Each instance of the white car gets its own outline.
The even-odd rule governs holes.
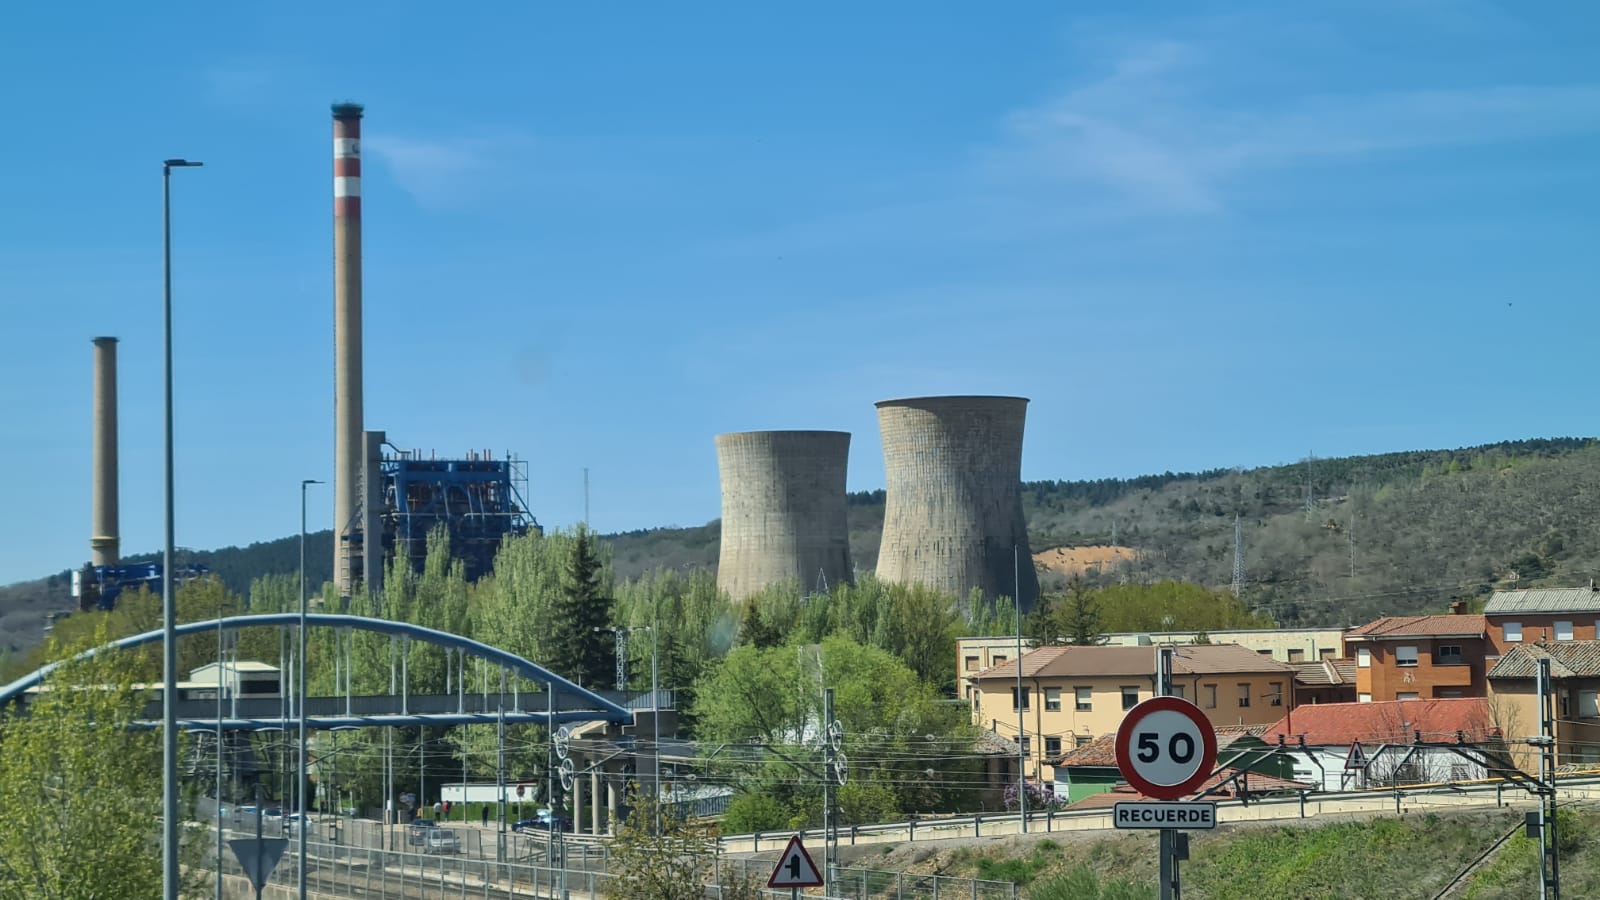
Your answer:
[[[458,833],[452,829],[434,828],[428,830],[424,837],[424,853],[461,853],[461,842]]]

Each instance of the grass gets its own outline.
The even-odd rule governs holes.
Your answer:
[[[1181,866],[1186,900],[1222,900],[1239,897],[1306,898],[1429,898],[1523,818],[1521,810],[1497,810],[1314,824],[1230,827],[1213,833],[1191,832],[1191,859]],[[1048,900],[1070,897],[1088,900],[1135,900],[1156,895],[1156,842],[1154,833],[1077,837],[955,850],[934,863],[946,874],[1016,882],[1023,887],[1021,897]],[[1538,895],[1536,843],[1518,834],[1472,875],[1461,896],[1478,900],[1508,900]],[[1600,834],[1600,810],[1573,809],[1562,816],[1562,885],[1564,897],[1600,897],[1600,853],[1591,835]]]

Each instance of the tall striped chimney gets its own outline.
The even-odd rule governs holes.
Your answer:
[[[91,548],[91,564],[95,566],[116,566],[119,561],[118,459],[117,389],[116,352],[118,339],[114,337],[97,337],[92,340],[94,346],[93,451]]]
[[[360,126],[364,107],[353,103],[333,104],[333,142],[335,353],[334,573],[341,594],[348,595],[361,575],[351,554],[350,538],[361,528],[361,469],[363,464],[362,309],[360,154]]]

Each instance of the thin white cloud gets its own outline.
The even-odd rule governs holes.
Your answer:
[[[1129,49],[1102,76],[1066,90],[1058,96],[1008,116],[1002,141],[985,155],[987,171],[1012,179],[1047,179],[1111,191],[1146,212],[1201,214],[1222,211],[1229,184],[1275,168],[1362,161],[1395,152],[1568,136],[1600,130],[1600,84],[1510,84],[1444,89],[1396,89],[1345,94],[1298,96],[1244,103],[1213,96],[1206,92],[1207,54],[1201,46],[1159,41]]]

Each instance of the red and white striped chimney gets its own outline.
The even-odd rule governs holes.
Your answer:
[[[363,107],[352,102],[332,105],[333,135],[335,363],[334,573],[341,594],[347,596],[362,573],[350,539],[361,530],[361,467],[364,460],[363,436],[361,211],[360,130]]]

